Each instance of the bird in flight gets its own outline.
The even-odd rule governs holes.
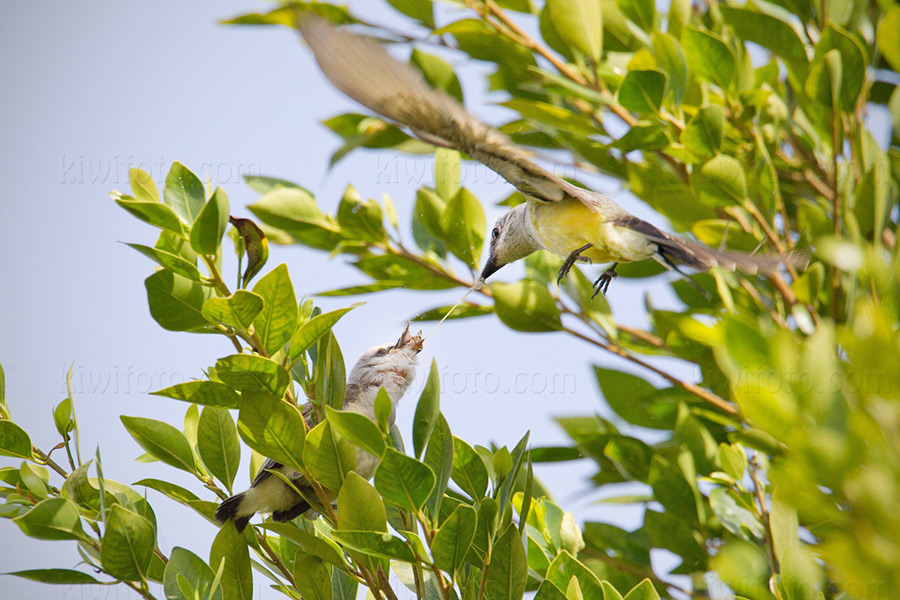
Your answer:
[[[326,77],[342,92],[382,116],[406,126],[423,141],[463,152],[496,172],[519,191],[527,200],[500,217],[491,231],[489,256],[476,285],[480,287],[485,279],[501,268],[538,250],[545,249],[565,259],[556,279],[560,282],[576,262],[613,263],[594,283],[595,293],[606,292],[619,263],[652,259],[686,277],[680,264],[702,272],[717,267],[753,274],[773,275],[785,262],[798,263],[803,260],[796,256],[782,257],[753,255],[736,251],[720,250],[667,233],[628,212],[607,196],[575,185],[548,171],[533,161],[528,153],[503,133],[472,116],[458,101],[441,90],[430,87],[416,70],[392,57],[375,41],[334,27],[324,19],[305,13],[298,18],[298,27]]]

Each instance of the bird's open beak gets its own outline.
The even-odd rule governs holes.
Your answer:
[[[394,348],[399,349],[409,347],[418,352],[422,351],[424,339],[423,340],[421,331],[415,335],[410,334],[410,323],[407,323],[407,325],[397,342]]]

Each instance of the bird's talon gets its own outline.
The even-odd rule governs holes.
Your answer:
[[[559,285],[561,281],[569,272],[577,260],[578,261],[591,263],[589,258],[580,256],[581,253],[593,246],[589,243],[575,250],[568,255],[564,261],[558,272],[557,285]]]
[[[594,283],[594,293],[591,298],[594,298],[601,293],[605,296],[606,295],[610,284],[613,279],[617,278],[618,274],[615,270],[618,264],[619,263],[615,263],[605,271],[604,271]]]

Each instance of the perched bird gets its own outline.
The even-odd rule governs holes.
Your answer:
[[[510,140],[506,135],[469,114],[461,104],[444,92],[430,87],[413,68],[394,59],[375,41],[335,28],[324,20],[309,13],[298,18],[298,27],[327,78],[340,90],[361,104],[387,118],[407,126],[418,137],[427,142],[461,151],[495,171],[518,190],[528,200],[500,217],[492,230],[489,256],[477,285],[504,266],[543,248],[566,259],[558,273],[559,282],[577,261],[613,263],[594,284],[596,292],[605,292],[614,276],[616,264],[651,258],[685,276],[678,264],[704,271],[716,266],[751,273],[772,274],[785,262],[802,262],[801,258],[761,256],[709,248],[701,243],[676,237],[629,213],[607,196],[572,184],[536,164],[527,152]]]
[[[414,379],[417,356],[422,348],[423,340],[420,333],[411,336],[408,325],[395,344],[369,348],[358,360],[352,368],[348,381],[343,409],[362,414],[375,421],[374,405],[379,389],[384,387],[392,401],[394,408],[391,413],[389,423],[394,424],[396,405]],[[310,505],[279,477],[273,475],[268,471],[277,470],[287,476],[297,488],[312,495],[313,491],[302,474],[269,458],[257,473],[249,489],[224,500],[217,508],[214,518],[223,523],[231,518],[239,532],[245,528],[254,514],[258,512],[271,512],[273,520],[282,522],[290,520],[310,510]],[[380,458],[361,450],[357,450],[355,472],[368,480],[373,475]],[[303,413],[308,423],[312,426],[312,406],[308,405]]]

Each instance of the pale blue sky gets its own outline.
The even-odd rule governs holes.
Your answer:
[[[391,195],[407,228],[416,181],[385,181],[386,165],[396,160],[401,173],[431,173],[431,157],[410,159],[389,153],[357,152],[329,172],[326,161],[340,141],[318,122],[340,112],[360,109],[328,86],[295,36],[286,29],[225,27],[216,20],[267,7],[262,3],[232,0],[116,2],[106,0],[87,3],[13,3],[6,7],[1,36],[0,166],[4,233],[0,240],[0,311],[4,331],[0,351],[12,414],[45,452],[58,442],[49,412],[64,396],[64,371],[74,361],[74,381],[84,454],[91,456],[99,443],[106,477],[129,484],[146,477],[170,478],[210,500],[212,496],[186,474],[158,465],[133,462],[141,451],[121,427],[119,414],[140,415],[179,424],[188,405],[148,395],[146,391],[191,378],[233,350],[225,338],[166,332],[157,326],[148,313],[143,281],[152,271],[151,262],[119,242],[153,243],[154,231],[119,209],[106,195],[111,188],[127,189],[128,166],[146,165],[158,182],[175,159],[227,189],[235,215],[250,216],[245,206],[257,197],[238,177],[247,170],[293,180],[315,191],[323,208],[333,210],[347,182],[367,196]],[[442,408],[454,433],[474,444],[513,444],[530,428],[534,445],[565,443],[566,438],[550,417],[605,412],[590,365],[623,366],[611,357],[561,334],[524,335],[509,331],[492,318],[447,323],[424,347],[420,374],[434,357],[445,377]],[[327,310],[365,299],[369,303],[347,315],[335,330],[349,364],[368,346],[396,338],[406,319],[422,310],[455,301],[458,291],[423,294],[398,291],[369,297],[317,300]],[[287,262],[298,295],[364,282],[364,277],[339,259],[298,247],[272,246],[269,267]],[[584,464],[537,468],[537,474],[578,520],[604,520],[634,525],[634,514],[580,496],[594,467]],[[0,520],[0,572],[35,568],[74,567],[79,560],[73,543],[29,541],[10,521]],[[160,523],[159,543],[166,553],[179,544],[206,558],[216,529],[168,499],[149,492]],[[63,588],[2,578],[5,598],[132,598],[125,588]],[[670,298],[662,288],[620,279],[611,288],[616,318],[625,323],[642,323],[643,290],[649,289],[657,302]],[[505,113],[487,105],[503,98],[483,95],[482,67],[455,56],[469,104],[475,113],[497,123]],[[488,206],[490,222],[500,213],[491,206],[512,190],[480,168],[471,187]],[[667,224],[610,182],[589,180],[632,210],[662,226]],[[407,437],[418,392],[425,379],[421,375],[399,409],[400,428]],[[394,17],[379,3],[350,2],[353,7],[386,23]],[[510,280],[522,275],[521,266],[504,269],[494,277]],[[256,598],[281,598],[258,579]],[[246,486],[250,475],[244,468],[235,486]],[[555,380],[566,387],[553,393],[546,382]]]

